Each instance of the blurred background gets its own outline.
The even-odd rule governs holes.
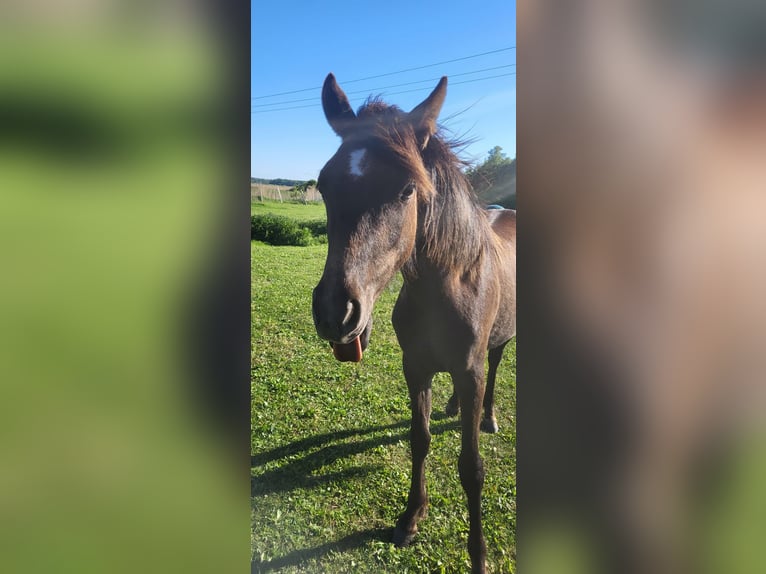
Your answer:
[[[249,342],[248,135],[249,3],[213,3],[64,0],[55,2],[4,2],[0,8],[0,390],[0,572],[243,572],[248,561]]]
[[[766,334],[765,276],[766,228],[762,220],[766,203],[766,11],[762,2],[654,2],[585,0],[565,3],[526,0],[518,3],[519,293],[518,417],[518,564],[520,572],[764,572],[766,563],[761,546],[766,530],[766,446],[764,430]]]
[[[247,487],[249,344],[248,157],[249,4],[242,4],[66,0],[57,2],[5,1],[0,9],[0,417],[0,572],[239,572],[249,559]],[[518,78],[519,217],[518,561],[521,572],[763,572],[762,542],[766,524],[764,414],[766,228],[763,224],[766,138],[765,12],[757,2],[522,1],[518,3]]]

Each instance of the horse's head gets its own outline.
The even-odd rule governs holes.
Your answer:
[[[325,80],[322,93],[323,110],[330,125],[342,139],[339,149],[323,168],[317,181],[326,207],[329,247],[324,273],[313,293],[313,316],[318,335],[332,344],[335,356],[340,360],[359,361],[369,341],[373,305],[384,288],[411,255],[416,237],[419,201],[426,201],[434,192],[420,153],[436,130],[436,121],[446,94],[446,76],[429,96],[409,113],[375,100],[367,104],[356,114],[331,73]]]

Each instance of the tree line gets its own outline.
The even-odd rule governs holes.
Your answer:
[[[299,180],[286,179],[282,178],[268,179],[251,177],[251,184],[273,185],[286,186],[292,187],[306,182]]]
[[[466,175],[475,192],[484,203],[501,205],[507,208],[516,208],[516,159],[509,158],[502,150],[501,146],[496,146],[489,151],[484,161],[466,170]]]

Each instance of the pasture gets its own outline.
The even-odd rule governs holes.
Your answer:
[[[323,202],[311,202],[304,204],[296,202],[264,200],[263,202],[256,200],[251,202],[251,215],[272,213],[272,214],[285,216],[300,220],[312,220],[325,219],[325,208]]]
[[[408,392],[401,369],[401,354],[389,319],[401,282],[399,275],[387,288],[376,305],[371,343],[360,364],[336,362],[328,345],[316,336],[311,315],[311,291],[321,276],[327,246],[276,247],[252,241],[251,356],[251,499],[252,521],[251,544],[253,572],[453,572],[471,569],[466,546],[468,520],[465,499],[456,469],[461,437],[458,421],[443,414],[452,388],[448,374],[438,374],[433,383],[432,444],[426,465],[431,508],[413,545],[399,550],[390,543],[394,523],[406,505],[410,473]],[[515,342],[509,345],[497,375],[496,404],[499,434],[480,436],[486,472],[483,501],[484,527],[488,550],[488,569],[493,572],[515,572]],[[323,205],[279,204],[293,217],[313,220],[325,215]],[[253,210],[278,212],[254,203]]]

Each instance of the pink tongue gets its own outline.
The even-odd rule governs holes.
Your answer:
[[[344,362],[350,361],[351,362],[360,362],[362,358],[362,350],[359,336],[350,343],[346,344],[332,343],[333,354],[337,360]]]

